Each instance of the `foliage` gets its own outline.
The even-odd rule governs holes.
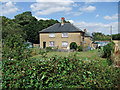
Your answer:
[[[32,13],[29,11],[25,12],[24,12],[15,16],[14,15],[15,19],[10,19],[4,16],[2,16],[2,38],[4,39],[7,35],[14,34],[18,34],[22,35],[22,36],[25,40],[29,42],[36,43],[36,44],[39,43],[39,31],[40,31],[56,23],[60,23],[56,20],[51,19],[49,20],[37,20],[33,15],[32,17]]]
[[[79,52],[82,51],[83,51],[83,46],[81,45],[82,46],[78,46],[77,48]]]
[[[111,36],[109,35],[105,35],[101,33],[97,32],[98,33],[92,33],[93,39],[93,41],[104,41],[109,40],[107,41],[111,40]]]
[[[116,34],[113,34],[112,37],[113,40],[120,40],[120,33]]]
[[[30,50],[29,52],[26,48],[26,45],[24,45],[24,40],[21,35],[8,35],[3,41],[3,51],[2,49],[3,53],[3,57],[6,57],[8,60],[8,58],[13,59],[11,58],[18,60],[20,60],[26,58],[30,52]]]
[[[46,51],[52,51],[52,47],[46,47]]]
[[[111,65],[112,64],[111,55],[114,51],[114,44],[115,46],[114,42],[112,42],[108,43],[105,47],[104,45],[103,52],[103,57],[108,59],[109,65]]]
[[[39,53],[41,56],[42,54],[42,58],[46,58],[47,54],[49,51],[45,50],[40,50]]]
[[[75,49],[76,50],[77,49],[77,45],[76,42],[72,42],[70,45],[70,49]]]
[[[117,88],[119,85],[119,83],[120,69],[117,69],[112,67],[106,66],[102,66],[101,62],[99,61],[91,61],[93,62],[85,61],[87,62],[78,59],[67,57],[63,57],[53,56],[47,60],[39,59],[33,60],[35,59],[27,59],[17,62],[19,61],[13,61],[3,60],[3,72],[2,77],[3,75],[2,82],[2,87],[7,89],[10,88],[92,88],[90,89],[99,88]]]

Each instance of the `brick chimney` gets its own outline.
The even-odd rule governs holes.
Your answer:
[[[84,28],[84,32],[87,32],[86,28],[85,30]]]
[[[61,25],[64,25],[65,21],[65,18],[63,16],[61,19]]]

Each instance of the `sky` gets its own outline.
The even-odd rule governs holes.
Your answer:
[[[99,2],[96,1],[96,2],[88,2],[85,0],[87,2],[79,2],[71,0],[51,0],[51,3],[50,0],[46,0],[46,2],[43,0],[32,0],[31,2],[25,1],[22,2],[18,1],[14,1],[14,2],[7,0],[0,0],[1,1],[1,5],[0,6],[2,7],[0,11],[2,12],[1,15],[13,19],[15,15],[21,14],[22,13],[26,11],[31,11],[33,16],[34,16],[39,20],[41,19],[46,20],[50,19],[59,20],[57,21],[61,22],[61,17],[64,17],[66,21],[69,21],[80,29],[82,30],[87,29],[87,31],[91,33],[96,32],[100,32],[106,34],[110,34],[110,27],[112,24],[112,32],[113,34],[117,34],[118,32],[118,2],[108,0],[104,0],[104,3],[103,1]]]

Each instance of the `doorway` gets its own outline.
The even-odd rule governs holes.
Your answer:
[[[43,47],[45,50],[46,46],[46,42],[43,42]]]

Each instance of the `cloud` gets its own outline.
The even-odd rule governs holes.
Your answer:
[[[72,20],[66,20],[70,22],[70,23],[74,23],[74,21]]]
[[[73,14],[71,15],[78,16],[84,14],[81,12],[65,12],[66,15]]]
[[[116,14],[112,16],[104,16],[104,19],[109,20],[117,20],[118,18],[118,14]]]
[[[94,23],[96,22],[92,23],[94,22],[89,22],[89,23],[84,21],[76,22],[74,20],[74,25],[75,25],[79,28],[83,30],[84,29],[86,28],[88,32],[92,33],[93,32],[99,32],[103,33],[107,35],[108,34],[110,34],[110,27],[112,24],[112,28],[113,32],[112,30],[113,34],[119,33],[118,32],[118,22],[113,22],[108,24],[100,23]]]
[[[97,14],[96,17],[99,17],[99,14]]]
[[[78,4],[73,4],[73,7],[78,7]]]
[[[86,12],[92,12],[96,10],[96,7],[94,6],[84,6],[78,9],[81,11]]]
[[[15,3],[13,3],[10,1],[2,5],[2,15],[8,15],[12,13],[16,13],[18,10],[18,9],[15,5]]]
[[[9,0],[0,0],[0,2],[7,2],[11,0]]]
[[[41,15],[47,15],[57,12],[67,12],[73,9],[69,6],[73,3],[71,0],[64,1],[66,0],[55,0],[50,1],[46,0],[47,1],[39,0],[35,0],[38,2],[33,4],[29,7],[31,8],[34,13],[35,11],[35,15],[38,15],[36,16]],[[59,3],[57,2],[59,1]]]
[[[43,18],[35,16],[34,16],[36,19],[41,20],[49,20],[49,18]]]

